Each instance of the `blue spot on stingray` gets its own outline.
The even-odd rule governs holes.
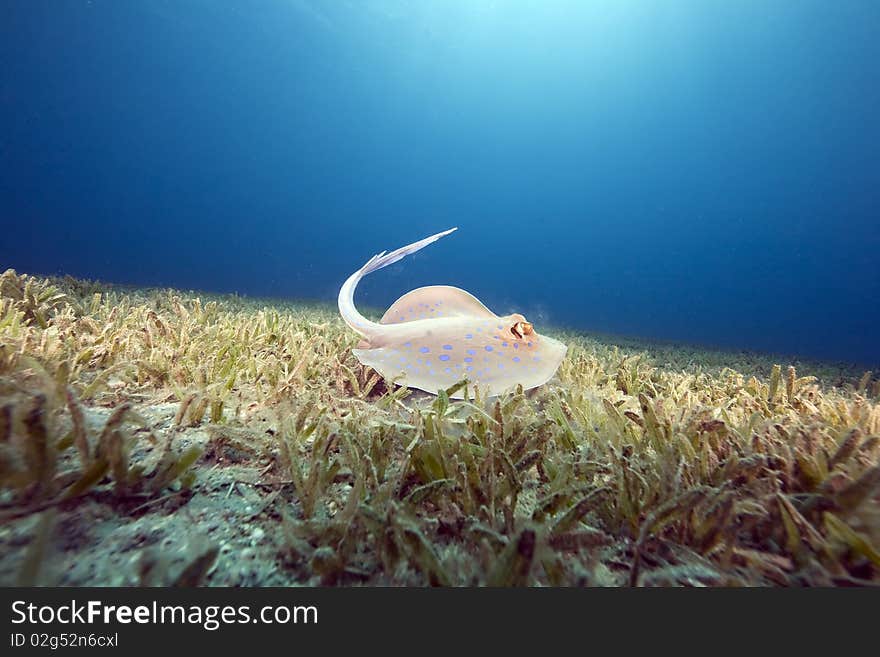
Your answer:
[[[448,361],[450,358],[450,356],[444,354],[439,356],[439,360],[444,361]]]
[[[513,347],[515,348],[513,349],[517,349],[519,348],[519,344],[518,343],[514,343]]]
[[[446,344],[441,347],[445,350],[452,350],[452,345]]]
[[[464,360],[464,362],[469,362],[467,363],[473,362],[473,358],[469,357],[465,357]]]
[[[422,362],[422,358],[421,360],[420,358],[415,361],[419,364],[423,363]]]
[[[467,349],[466,352],[467,353],[470,355],[474,355],[476,352],[476,350],[472,349]]]
[[[517,356],[516,356],[511,359],[515,362],[520,362],[521,359]]]
[[[539,361],[540,359],[540,358],[536,356],[537,357],[533,357],[533,361]]]
[[[485,345],[485,350],[490,352],[493,351],[493,347],[491,345],[487,345],[486,347]]]
[[[422,346],[419,351],[422,353],[429,353],[430,349],[428,347]]]
[[[502,342],[502,347],[507,347],[508,345],[508,343],[506,342]]]
[[[407,342],[402,345],[405,347],[411,347],[412,345],[412,343],[411,342]]]
[[[452,372],[450,367],[446,367],[445,369],[444,367],[444,371],[448,373]]]
[[[504,367],[503,363],[498,363],[498,368],[501,369]]]
[[[497,325],[497,327],[499,330],[503,328],[502,325]]]
[[[467,366],[466,369],[467,371],[471,371],[473,370],[473,366]]]
[[[432,370],[429,370],[429,375],[433,376],[434,374],[435,376],[435,372],[432,368]]]
[[[528,347],[532,347],[532,342],[528,342],[527,345]]]
[[[465,339],[472,339],[473,337],[473,335],[469,333],[464,335]]]

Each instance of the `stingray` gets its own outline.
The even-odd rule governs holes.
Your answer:
[[[522,385],[524,390],[541,386],[553,377],[565,355],[567,347],[557,340],[538,334],[524,316],[518,313],[498,317],[469,292],[451,286],[437,285],[418,288],[403,295],[385,313],[379,323],[368,321],[354,306],[354,292],[361,278],[398,261],[456,230],[452,228],[388,253],[383,252],[374,256],[348,278],[339,292],[338,301],[339,310],[346,323],[364,339],[353,352],[361,363],[374,369],[388,380],[435,394],[464,379],[486,391],[488,396],[498,395]],[[464,392],[458,391],[451,396],[462,399]]]

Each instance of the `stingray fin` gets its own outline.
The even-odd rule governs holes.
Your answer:
[[[461,317],[494,318],[498,317],[475,297],[462,289],[451,286],[436,285],[418,288],[405,294],[392,304],[380,320],[380,324],[395,324],[418,320],[442,317]]]

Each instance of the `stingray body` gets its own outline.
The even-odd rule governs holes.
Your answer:
[[[376,255],[349,277],[340,290],[338,303],[341,315],[348,325],[364,338],[353,352],[361,363],[369,366],[396,383],[435,394],[465,378],[491,395],[501,394],[521,384],[525,390],[542,385],[554,375],[566,352],[566,346],[557,340],[539,335],[520,313],[497,316],[468,292],[452,286],[429,286],[416,289],[399,298],[386,312],[379,323],[368,321],[354,307],[354,290],[363,276],[392,264],[456,230],[452,228],[391,252]],[[452,396],[461,398],[464,393],[458,392]]]

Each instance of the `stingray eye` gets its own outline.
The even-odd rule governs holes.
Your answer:
[[[511,331],[513,335],[520,339],[527,335],[531,335],[533,332],[532,324],[527,322],[517,322],[511,327]]]

